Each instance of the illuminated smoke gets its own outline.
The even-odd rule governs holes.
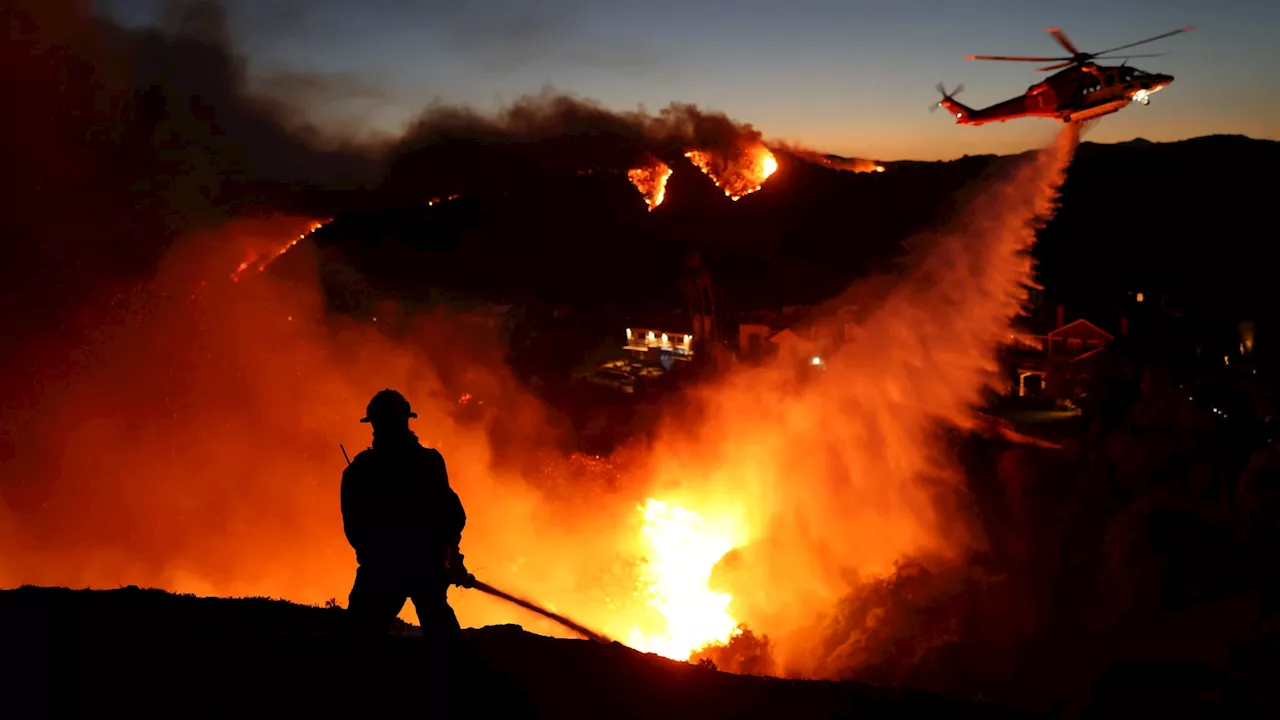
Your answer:
[[[914,270],[884,293],[863,284],[830,304],[818,330],[847,341],[841,344],[821,338],[770,368],[736,373],[701,395],[698,427],[674,427],[656,443],[663,450],[651,469],[657,495],[705,516],[722,518],[723,526],[746,528],[746,540],[708,579],[715,589],[732,594],[731,617],[772,638],[782,667],[792,674],[834,676],[856,669],[821,650],[829,640],[821,609],[836,608],[868,581],[892,575],[899,563],[917,557],[943,559],[963,553],[971,542],[944,502],[942,490],[959,482],[958,471],[936,435],[940,424],[967,427],[996,366],[995,351],[1026,299],[1033,272],[1028,252],[1038,225],[1049,216],[1077,138],[1069,127],[1055,146],[1020,161],[1005,178],[978,193],[951,226],[912,242],[922,249]],[[801,382],[795,374],[814,355],[823,360],[817,376]],[[853,305],[875,308],[868,312],[843,312]]]
[[[404,389],[415,403],[422,440],[443,449],[471,517],[463,547],[477,575],[615,636],[671,655],[694,650],[738,621],[773,639],[780,666],[790,673],[834,674],[813,619],[858,587],[857,578],[887,577],[904,557],[955,554],[966,546],[929,480],[956,472],[933,436],[935,422],[966,424],[993,363],[993,349],[1026,296],[1034,223],[1048,214],[1070,144],[1028,158],[1006,179],[978,196],[955,225],[919,242],[925,250],[916,269],[849,329],[850,344],[824,354],[825,375],[798,385],[791,365],[733,373],[697,395],[702,421],[664,431],[652,447],[602,464],[572,455],[532,474],[529,463],[549,448],[542,411],[502,366],[500,345],[460,319],[438,314],[417,319],[402,340],[325,316],[318,290],[269,278],[182,300],[189,279],[218,271],[201,248],[235,246],[234,224],[171,255],[157,281],[132,301],[129,322],[101,334],[75,373],[6,413],[7,434],[22,451],[2,464],[4,478],[40,479],[25,486],[6,486],[4,501],[17,519],[0,582],[110,587],[127,582],[209,594],[264,594],[311,602],[345,597],[354,564],[337,516],[336,493],[343,462],[336,445],[355,450],[368,440],[356,419],[371,393],[387,385]],[[563,634],[480,595],[461,593],[456,603],[465,624],[519,621],[540,632]],[[497,413],[478,425],[455,417],[462,392],[483,398]],[[686,613],[719,618],[693,634]],[[711,603],[730,595],[725,617]],[[713,569],[711,558],[737,547]]]
[[[338,516],[339,442],[354,451],[369,439],[357,421],[371,393],[388,386],[403,389],[415,404],[422,440],[442,449],[471,517],[463,545],[478,576],[639,645],[677,656],[723,636],[732,621],[771,638],[781,668],[793,674],[839,675],[858,664],[851,654],[825,650],[831,638],[821,621],[909,558],[955,556],[970,542],[937,492],[957,472],[933,433],[939,423],[965,425],[994,364],[993,349],[1026,296],[1034,225],[1047,215],[1076,138],[1065,135],[1060,146],[1023,160],[1009,176],[980,192],[953,225],[912,244],[921,249],[914,271],[887,292],[861,284],[829,307],[823,327],[849,339],[843,348],[818,346],[824,375],[797,376],[810,352],[784,357],[774,367],[733,372],[696,393],[697,412],[673,417],[655,442],[604,460],[557,453],[544,408],[511,377],[496,338],[465,318],[442,312],[407,319],[398,336],[327,314],[318,283],[286,282],[263,273],[255,283],[213,285],[193,296],[192,278],[224,278],[249,238],[292,238],[318,213],[279,217],[279,233],[218,221],[169,198],[155,217],[193,216],[145,286],[121,283],[111,302],[80,305],[89,343],[45,346],[6,364],[3,436],[11,450],[0,456],[0,584],[151,585],[198,593],[272,595],[312,603],[347,595],[355,564]],[[529,182],[529,171],[641,167],[646,153],[672,162],[689,151],[730,198],[757,189],[777,164],[751,127],[683,105],[655,115],[612,113],[584,101],[556,96],[526,99],[494,118],[450,108],[430,108],[391,154],[385,192],[413,201],[499,182]],[[476,593],[454,594],[464,624],[517,621],[548,635],[564,633]],[[76,167],[91,180],[75,187],[96,208],[113,208],[115,176],[102,163]],[[314,151],[291,143],[284,184],[305,173]],[[221,184],[212,205],[231,215],[248,191]],[[215,154],[198,178],[236,177],[233,162]],[[458,398],[467,393],[491,409],[478,420],[460,418]],[[316,263],[314,247],[290,242],[290,259]],[[27,212],[23,222],[57,229],[60,218]],[[92,251],[90,226],[75,237]],[[252,167],[270,168],[267,151]]]
[[[730,594],[713,591],[707,585],[714,564],[743,540],[729,528],[708,528],[704,518],[685,508],[650,498],[641,509],[645,520],[643,530],[645,562],[641,580],[641,591],[647,602],[661,617],[659,632],[651,634],[640,628],[633,629],[626,641],[631,647],[685,661],[693,651],[709,644],[724,644],[730,640],[739,625],[729,613]]]
[[[811,163],[837,170],[857,173],[884,172],[885,167],[873,160],[861,158],[848,158],[819,152],[802,148],[790,143],[770,143],[778,151],[783,152]]]
[[[520,99],[494,116],[452,106],[431,106],[417,119],[389,154],[387,177],[380,191],[390,197],[411,201],[418,197],[486,189],[518,187],[528,183],[530,173],[581,174],[584,168],[605,172],[623,172],[650,167],[657,161],[669,165],[693,149],[707,155],[720,182],[743,184],[742,190],[758,185],[768,173],[761,163],[773,158],[764,146],[761,133],[749,124],[737,122],[718,112],[706,111],[690,104],[674,103],[654,114],[637,111],[615,112],[590,101],[552,92]]]

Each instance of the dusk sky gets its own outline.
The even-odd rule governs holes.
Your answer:
[[[1192,24],[1198,29],[1130,51],[1170,53],[1132,61],[1138,68],[1175,75],[1175,84],[1154,96],[1149,107],[1133,106],[1100,121],[1086,139],[1105,142],[1133,139],[1171,140],[1223,132],[1280,140],[1280,0],[968,0],[816,0],[712,2],[693,0],[472,0],[463,4],[424,0],[227,0],[233,38],[247,58],[255,86],[290,97],[320,126],[367,132],[396,132],[428,103],[466,104],[487,112],[547,87],[598,101],[615,110],[658,109],[673,101],[691,102],[755,125],[769,138],[796,141],[822,151],[887,160],[948,158],[964,154],[1020,151],[1043,143],[1055,131],[1055,121],[1030,119],[978,127],[956,127],[945,112],[929,113],[937,82],[967,86],[959,100],[977,108],[1017,95],[1048,74],[1036,72],[1037,64],[966,61],[965,54],[1062,55],[1045,28],[1059,25],[1082,51],[1098,51]],[[105,13],[129,26],[154,22],[164,0],[113,0],[99,3]]]

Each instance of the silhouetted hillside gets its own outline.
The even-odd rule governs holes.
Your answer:
[[[1210,136],[1172,143],[1133,142],[1113,145],[1083,144],[1064,187],[1061,210],[1042,234],[1036,250],[1045,284],[1066,302],[1086,306],[1103,291],[1125,292],[1140,291],[1155,299],[1166,293],[1181,309],[1274,320],[1275,287],[1266,258],[1277,233],[1269,208],[1274,199],[1274,183],[1266,180],[1280,158],[1280,143],[1237,136]]]
[[[1011,157],[975,156],[950,161],[887,163],[887,172],[856,174],[830,169],[778,152],[780,169],[758,192],[733,203],[684,159],[674,159],[665,202],[651,213],[624,175],[547,173],[428,207],[369,210],[345,214],[316,237],[330,260],[352,265],[376,290],[414,300],[424,300],[429,286],[502,300],[576,304],[580,306],[678,304],[676,281],[688,249],[699,248],[714,277],[720,306],[726,310],[815,302],[833,295],[854,279],[905,254],[902,243],[914,234],[945,224],[974,182],[1000,173]],[[1175,295],[1184,305],[1210,307],[1221,313],[1260,313],[1256,306],[1271,297],[1261,260],[1274,230],[1266,212],[1267,170],[1280,160],[1280,143],[1230,136],[1214,136],[1173,143],[1082,144],[1064,189],[1061,209],[1035,250],[1050,297],[1076,306],[1134,290]],[[330,276],[331,285],[351,281],[347,274]]]
[[[356,644],[339,636],[345,611],[263,599],[232,600],[173,595],[155,590],[77,591],[28,587],[0,593],[0,633],[9,663],[5,676],[6,708],[25,718],[39,712],[62,716],[128,711],[132,714],[199,716],[336,715],[429,714],[423,646],[417,637],[393,637],[371,644]],[[466,653],[455,703],[459,717],[634,718],[805,717],[1023,717],[1021,713],[990,706],[946,701],[932,696],[853,683],[794,681],[734,675],[636,652],[619,645],[553,639],[526,633],[514,625],[463,631]]]

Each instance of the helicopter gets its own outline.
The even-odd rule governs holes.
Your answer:
[[[1025,117],[1044,117],[1057,119],[1064,123],[1079,123],[1115,112],[1134,102],[1149,105],[1151,96],[1171,83],[1174,79],[1171,75],[1147,72],[1127,64],[1131,58],[1157,57],[1164,54],[1114,55],[1109,54],[1192,30],[1194,26],[1186,27],[1096,53],[1080,52],[1059,27],[1045,30],[1071,55],[1064,57],[1037,57],[970,55],[965,59],[982,60],[1054,63],[1038,69],[1042,72],[1061,70],[1029,88],[1023,95],[977,110],[967,107],[954,99],[964,88],[960,85],[950,92],[940,83],[937,87],[943,98],[930,108],[931,112],[940,107],[954,114],[958,125],[979,125]],[[1094,60],[1124,59],[1119,66],[1098,65]]]

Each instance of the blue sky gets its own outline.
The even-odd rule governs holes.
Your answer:
[[[815,0],[714,2],[693,0],[472,0],[460,4],[426,0],[226,0],[233,37],[258,87],[289,95],[320,126],[363,132],[395,132],[431,101],[495,110],[518,97],[551,87],[620,109],[659,108],[673,101],[692,102],[757,126],[768,138],[791,140],[828,152],[881,159],[935,159],[975,153],[1019,151],[1043,143],[1057,128],[1051,120],[1029,120],[979,127],[956,127],[945,113],[929,113],[937,82],[966,84],[961,101],[980,107],[1020,93],[1043,76],[1033,64],[965,61],[966,53],[1061,55],[1044,28],[1059,25],[1083,51],[1104,49],[1191,24],[1196,31],[1153,43],[1133,52],[1168,52],[1169,56],[1132,61],[1140,68],[1175,75],[1176,83],[1154,97],[1150,106],[1134,106],[1106,118],[1091,130],[1087,139],[1106,142],[1142,137],[1165,141],[1213,133],[1237,133],[1280,140],[1280,3],[1275,0],[1083,0],[1048,2],[1037,0]],[[98,3],[106,14],[131,26],[155,22],[164,0],[111,0]]]

